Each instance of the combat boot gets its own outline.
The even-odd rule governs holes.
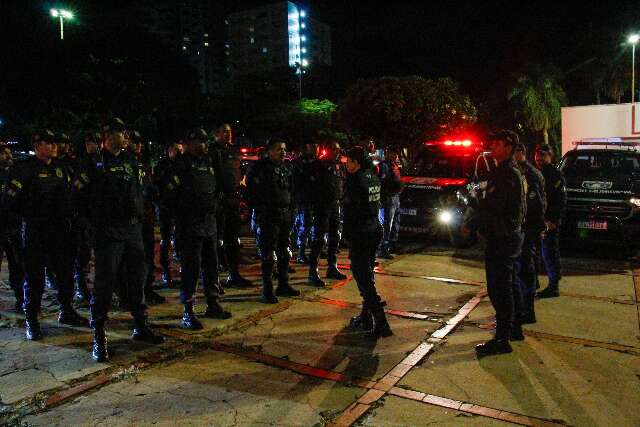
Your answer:
[[[375,307],[371,309],[371,313],[373,318],[373,327],[368,334],[369,339],[377,339],[381,337],[387,337],[393,335],[393,333],[387,321],[384,311],[383,305],[379,302]]]
[[[71,304],[66,304],[61,307],[58,318],[58,322],[61,324],[80,327],[89,327],[89,320],[79,315],[75,309],[73,308]]]
[[[223,309],[219,302],[217,298],[209,298],[207,301],[207,308],[205,312],[204,316],[208,318],[221,319],[227,319],[232,317],[231,313]]]
[[[199,330],[203,329],[203,326],[193,311],[193,304],[184,304],[184,308],[181,323],[181,328],[189,330]]]
[[[308,276],[308,282],[312,285],[320,288],[325,287],[325,283],[319,276],[317,264],[315,262],[310,265]]]
[[[37,314],[29,313],[25,313],[25,334],[27,339],[33,341],[41,340],[43,336],[39,322]]]
[[[497,339],[495,338],[484,343],[477,345],[475,348],[477,355],[481,357],[483,356],[487,356],[503,354],[512,353],[512,348],[508,340],[504,339]]]
[[[273,263],[267,263],[263,261],[263,273],[262,277],[263,285],[263,295],[262,299],[264,303],[269,304],[275,304],[279,302],[273,291]]]
[[[146,314],[142,313],[133,313],[134,321],[134,327],[132,335],[132,339],[135,341],[144,342],[150,344],[156,345],[161,344],[165,341],[163,337],[154,333],[147,323],[147,318]]]
[[[369,332],[373,327],[373,320],[370,312],[366,304],[367,303],[363,303],[361,313],[357,316],[352,317],[349,324],[352,328],[364,330]]]
[[[559,297],[559,288],[558,283],[549,283],[547,287],[543,290],[537,293],[537,297],[542,299],[546,298],[550,298]]]
[[[290,297],[295,296],[299,296],[301,292],[297,290],[292,287],[286,282],[280,282],[276,290],[275,294],[278,296]]]
[[[252,282],[244,278],[237,272],[231,272],[228,276],[225,285],[227,287],[243,288],[252,287]]]
[[[330,264],[327,270],[326,277],[330,279],[342,280],[346,280],[347,276],[339,270],[336,264]]]
[[[147,287],[144,291],[145,302],[148,304],[153,305],[158,304],[162,304],[166,302],[166,298],[162,296],[149,287]]]
[[[94,335],[92,349],[92,357],[94,361],[100,363],[108,361],[110,356],[108,346],[104,324],[103,322],[93,322]]]

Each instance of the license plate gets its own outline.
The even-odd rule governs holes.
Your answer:
[[[401,208],[400,210],[400,214],[404,215],[415,216],[417,215],[417,209],[411,208]]]
[[[607,230],[608,228],[608,223],[605,221],[578,221],[577,226],[579,228],[584,229],[603,230]]]

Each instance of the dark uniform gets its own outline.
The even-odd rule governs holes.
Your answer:
[[[523,226],[524,236],[521,254],[518,260],[518,273],[517,277],[522,300],[515,298],[515,315],[514,322],[522,324],[535,323],[534,299],[537,280],[536,253],[541,238],[541,234],[545,229],[546,198],[544,177],[537,168],[526,160],[517,165],[526,179],[527,187],[527,206],[526,215]]]
[[[186,152],[175,163],[171,171],[171,177],[166,189],[172,213],[176,219],[176,232],[181,245],[181,258],[182,258],[180,299],[184,307],[182,327],[186,329],[202,329],[202,325],[193,312],[194,297],[201,270],[203,273],[203,289],[207,304],[205,316],[224,319],[230,317],[230,313],[223,310],[218,303],[220,287],[218,273],[216,209],[219,196],[217,186],[219,163],[206,154],[198,156]],[[201,130],[189,135],[189,140],[204,138],[206,141],[206,133]]]
[[[327,256],[328,266],[327,277],[341,280],[347,277],[337,269],[337,252],[341,234],[341,206],[346,176],[346,170],[343,164],[337,159],[317,159],[311,166],[311,175],[313,210],[314,214],[311,250],[309,260],[309,281],[316,286],[325,286],[324,282],[318,276],[318,262],[322,248],[325,242],[325,235],[328,235],[327,244]]]
[[[262,261],[263,298],[266,303],[276,303],[278,298],[274,297],[272,279],[274,265],[277,261],[278,285],[276,296],[299,296],[299,292],[289,286],[288,266],[290,258],[289,247],[293,213],[292,206],[293,181],[291,172],[287,166],[283,163],[278,164],[268,158],[258,160],[247,176],[247,191],[250,204],[255,211],[256,225],[256,233]]]
[[[383,239],[380,250],[380,256],[387,258],[392,258],[391,253],[391,247],[397,242],[400,225],[400,193],[402,189],[402,185],[400,169],[398,164],[389,160],[385,160],[379,166],[379,175],[381,182],[381,208],[383,227]]]
[[[363,325],[367,328],[372,325],[370,335],[374,338],[392,335],[384,313],[382,301],[376,290],[374,272],[376,253],[382,237],[383,231],[379,220],[380,198],[381,184],[373,170],[365,150],[360,147],[355,147],[348,152],[347,157],[358,162],[361,167],[358,171],[347,176],[344,195],[344,238],[350,242],[350,251],[351,269],[363,302],[363,308],[359,319],[354,322]]]
[[[240,251],[239,238],[241,225],[240,210],[241,193],[240,188],[242,178],[240,156],[235,146],[216,143],[210,149],[220,162],[220,170],[219,177],[221,197],[217,215],[218,237],[223,242],[220,254],[225,260],[229,273],[225,286],[247,287],[252,284],[240,275],[239,270]]]
[[[555,224],[555,228],[546,231],[542,240],[541,251],[549,283],[547,288],[538,293],[538,297],[558,296],[559,282],[561,278],[561,273],[559,243],[559,237],[562,219],[566,208],[566,184],[565,179],[561,171],[552,164],[549,164],[542,167],[541,171],[545,181],[545,188],[547,199],[546,221]]]
[[[9,283],[14,293],[15,299],[15,310],[18,314],[23,312],[24,293],[23,292],[24,272],[22,254],[22,243],[21,224],[19,218],[4,218],[4,208],[0,213],[0,223],[2,227],[0,230],[0,263],[4,254],[6,255],[9,272]],[[10,172],[9,168],[0,168],[0,195],[5,193],[9,180]]]
[[[24,222],[24,257],[26,277],[24,288],[24,311],[26,319],[26,335],[28,339],[36,340],[42,336],[38,320],[45,283],[45,268],[49,269],[57,279],[57,298],[60,305],[59,322],[79,326],[88,326],[87,320],[78,315],[72,305],[73,293],[71,227],[70,229],[71,210],[69,195],[70,178],[64,166],[54,158],[47,163],[36,157],[20,161],[11,172],[4,196],[4,205],[9,223],[16,223],[20,217]],[[34,144],[51,143],[53,136],[49,130],[33,137]]]
[[[313,201],[313,194],[318,188],[313,186],[311,179],[312,173],[312,166],[317,159],[314,153],[306,153],[295,159],[292,165],[292,171],[295,193],[294,191],[295,213],[295,243],[297,247],[297,262],[306,265],[309,261],[306,255],[306,249],[311,237],[312,229],[314,221]]]
[[[170,288],[172,285],[172,279],[170,269],[170,259],[169,257],[171,245],[175,238],[175,218],[171,215],[171,211],[166,203],[164,192],[167,183],[170,178],[170,171],[174,166],[176,160],[171,160],[168,156],[161,159],[156,166],[154,170],[153,177],[156,186],[160,191],[160,198],[157,202],[157,216],[160,227],[161,240],[160,241],[160,263],[163,270],[163,280]]]
[[[493,353],[497,345],[499,353],[512,351],[508,341],[512,338],[512,331],[521,335],[521,331],[515,331],[514,327],[521,327],[519,323],[514,326],[514,299],[521,299],[519,288],[515,279],[515,263],[521,252],[523,238],[522,227],[526,212],[526,181],[518,169],[513,158],[508,158],[500,163],[489,175],[485,198],[479,201],[477,216],[479,231],[486,239],[485,254],[485,265],[488,294],[496,313],[496,329],[495,340],[477,347],[478,352]]]
[[[90,306],[91,312],[91,325],[94,329],[93,358],[97,361],[103,361],[109,358],[105,332],[105,323],[108,317],[113,292],[123,272],[125,279],[126,305],[135,320],[132,339],[157,344],[163,342],[162,337],[156,336],[148,326],[144,302],[143,289],[147,272],[145,264],[145,252],[142,237],[142,223],[144,212],[142,186],[142,174],[138,167],[137,159],[130,153],[124,150],[118,150],[117,155],[111,152],[105,140],[105,147],[93,162],[89,163],[80,171],[74,182],[74,202],[80,215],[90,218],[95,232],[95,284]],[[124,124],[118,119],[114,119],[111,123],[103,128],[105,135],[116,138],[117,134],[124,131]]]

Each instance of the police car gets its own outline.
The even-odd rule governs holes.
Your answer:
[[[567,208],[562,231],[564,240],[614,241],[637,247],[640,230],[640,140],[632,141],[617,138],[597,138],[574,142],[575,148],[564,155],[558,166],[566,178]]]
[[[471,240],[462,236],[461,229],[463,217],[467,207],[468,187],[476,174],[477,164],[481,161],[483,152],[482,143],[474,138],[453,138],[429,141],[423,143],[413,161],[403,172],[402,180],[405,186],[400,196],[401,204],[401,232],[425,234],[435,238],[449,240],[455,247],[467,246]]]

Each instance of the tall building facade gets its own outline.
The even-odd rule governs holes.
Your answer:
[[[307,11],[290,1],[284,1],[230,14],[226,18],[227,38],[225,50],[227,72],[231,75],[244,74],[255,71],[263,71],[276,68],[291,67],[298,70],[318,65],[331,65],[331,30],[329,26],[312,18]]]

